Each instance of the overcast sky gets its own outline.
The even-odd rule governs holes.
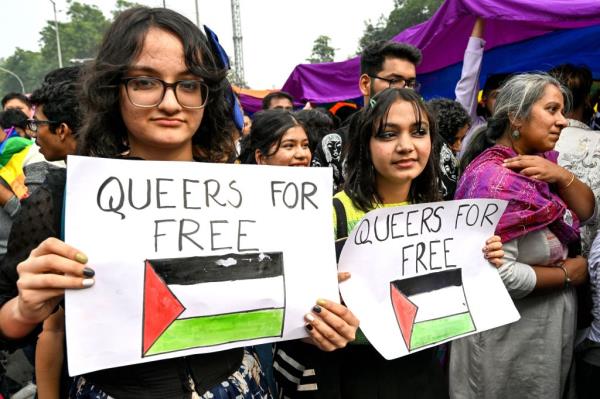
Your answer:
[[[245,78],[251,88],[260,89],[280,88],[296,65],[302,63],[310,56],[314,40],[320,35],[327,35],[332,39],[330,43],[336,50],[336,61],[344,60],[356,53],[359,39],[364,31],[364,22],[369,19],[375,22],[383,13],[386,17],[393,8],[394,0],[369,0],[363,3],[345,0],[239,0],[241,9]],[[39,49],[39,32],[48,20],[54,20],[51,0],[0,0],[0,57],[9,57],[17,47],[34,51]],[[232,22],[230,0],[198,0],[200,23],[209,26],[217,35],[233,62]],[[166,6],[183,14],[195,22],[195,0],[165,0]],[[85,0],[81,2],[98,5],[107,17],[117,0]],[[67,0],[56,0],[59,21],[67,21]],[[152,6],[163,6],[163,0],[140,0],[136,2]]]

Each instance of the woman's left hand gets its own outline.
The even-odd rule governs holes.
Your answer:
[[[327,351],[333,351],[345,347],[347,343],[355,339],[355,335],[359,325],[359,321],[347,307],[329,300],[319,299],[313,308],[311,313],[305,314],[306,328],[310,336],[311,341],[322,350]]]
[[[542,157],[535,155],[520,155],[518,156],[504,160],[504,166],[514,170],[525,176],[538,180],[553,184],[557,184],[559,188],[567,186],[572,177],[571,173],[562,167]]]
[[[486,240],[486,244],[482,250],[486,259],[493,265],[497,268],[501,267],[503,263],[504,252],[502,248],[501,238],[495,235]]]

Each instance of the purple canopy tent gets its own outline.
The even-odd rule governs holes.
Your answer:
[[[393,38],[393,41],[411,43],[423,51],[423,61],[417,70],[419,74],[426,74],[441,70],[462,61],[468,38],[477,17],[483,17],[486,22],[485,34],[486,51],[549,34],[556,31],[582,28],[600,24],[600,0],[446,0],[432,18],[425,22],[405,30]],[[297,65],[281,89],[293,95],[296,100],[318,103],[327,103],[361,97],[358,87],[359,71],[359,57],[342,62]],[[593,53],[600,53],[600,40],[595,40],[596,46]],[[511,56],[526,58],[529,54],[516,53]],[[600,76],[600,71],[593,70],[595,76]],[[547,52],[553,52],[550,45]]]

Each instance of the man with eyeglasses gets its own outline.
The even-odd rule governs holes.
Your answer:
[[[30,195],[39,188],[51,173],[64,169],[64,161],[67,155],[75,153],[76,147],[76,133],[81,124],[82,117],[77,96],[77,82],[79,75],[80,67],[67,67],[50,72],[45,78],[41,87],[33,92],[30,101],[36,106],[35,113],[32,119],[27,120],[27,133],[35,139],[23,162],[23,169],[25,177],[25,183]],[[6,185],[0,185],[0,260],[4,255],[8,246],[9,236],[13,222],[21,208],[21,202]]]
[[[420,49],[408,44],[382,40],[373,43],[366,47],[361,54],[361,73],[358,83],[359,89],[363,96],[364,104],[368,104],[371,97],[389,87],[419,89],[420,85],[416,79],[416,67],[421,61],[422,57]],[[329,143],[334,142],[341,142],[342,146],[346,147],[350,121],[358,114],[356,113],[347,120],[341,128],[323,137],[318,145],[313,156],[312,166],[329,166],[333,168],[334,180],[334,191],[338,191],[343,183],[342,165],[345,151],[332,153]]]

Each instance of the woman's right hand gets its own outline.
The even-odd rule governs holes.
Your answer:
[[[65,289],[73,289],[88,288],[94,284],[93,277],[95,273],[92,269],[86,266],[87,258],[82,252],[55,238],[48,238],[32,251],[28,259],[20,263],[17,268],[19,278],[17,282],[18,292],[18,304],[17,309],[18,317],[22,322],[31,323],[40,323],[52,314],[64,294]]]
[[[571,281],[571,285],[576,286],[580,285],[586,282],[588,277],[587,259],[581,256],[577,256],[574,258],[568,258],[564,260],[564,267],[567,271],[568,276]]]

